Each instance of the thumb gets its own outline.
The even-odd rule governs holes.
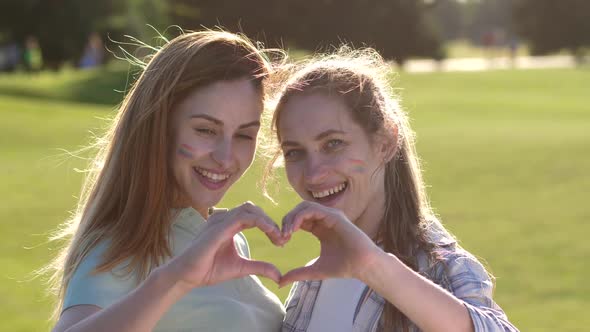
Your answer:
[[[240,276],[256,275],[268,278],[272,280],[278,284],[281,278],[281,274],[277,267],[271,263],[260,261],[255,260],[243,259],[243,265],[240,271]]]
[[[308,280],[319,280],[323,279],[320,273],[316,270],[312,264],[311,266],[307,266],[294,269],[288,272],[283,276],[281,278],[279,283],[279,287],[281,288],[286,285],[297,281]]]

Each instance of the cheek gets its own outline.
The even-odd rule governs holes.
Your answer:
[[[301,166],[297,163],[286,163],[285,165],[285,169],[288,181],[293,188],[297,188],[298,180],[301,176]]]
[[[248,142],[238,143],[236,147],[235,148],[235,154],[239,159],[241,164],[245,166],[244,168],[249,166],[252,162],[253,161],[256,150],[256,145],[255,141],[253,142]]]
[[[366,162],[360,159],[356,159],[352,158],[347,160],[346,161],[346,167],[349,172],[355,174],[364,174],[368,171],[367,170],[368,167]]]
[[[175,149],[175,153],[177,157],[187,160],[193,160],[201,157],[209,153],[214,147],[214,141],[199,137],[191,133],[188,133],[178,138],[176,142]]]
[[[177,156],[181,158],[182,159],[194,159],[196,151],[195,147],[190,144],[185,143],[181,143],[177,148],[176,152]]]

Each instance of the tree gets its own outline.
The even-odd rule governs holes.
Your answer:
[[[46,67],[57,69],[66,61],[77,63],[88,41],[88,37],[94,33],[98,33],[105,39],[123,40],[123,34],[129,34],[142,39],[147,39],[148,22],[161,30],[165,29],[168,24],[166,16],[166,2],[162,0],[134,0],[124,1],[112,0],[90,1],[66,0],[3,0],[0,4],[0,34],[5,40],[14,41],[22,45],[29,36],[35,37],[38,41],[43,57],[43,62]]]
[[[514,30],[512,22],[513,0],[480,0],[467,2],[463,4],[468,13],[467,24],[466,30],[469,38],[473,43],[478,44],[484,43],[485,36],[493,33],[498,40],[494,42],[504,44],[509,40],[514,39]]]
[[[520,35],[529,41],[531,53],[539,55],[566,49],[580,58],[586,47],[590,46],[590,1],[584,0],[563,0],[559,1],[547,0],[519,0],[515,2],[514,21]]]
[[[464,33],[466,21],[465,10],[466,5],[455,0],[436,0],[428,11],[427,14],[430,18],[444,40],[451,40],[460,39],[465,37]]]
[[[384,57],[403,63],[409,56],[439,56],[441,47],[440,40],[426,20],[424,15],[426,8],[422,1],[410,0],[324,0],[313,1],[285,0],[280,1],[264,0],[239,1],[233,0],[173,0],[171,5],[172,20],[188,28],[198,28],[201,24],[206,26],[221,25],[233,31],[241,31],[254,38],[266,40],[270,46],[293,47],[312,51],[340,43],[344,41],[357,46],[371,46],[379,50]]]

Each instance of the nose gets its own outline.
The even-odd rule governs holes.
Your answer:
[[[215,147],[211,152],[211,156],[214,161],[218,164],[218,166],[224,169],[229,169],[233,161],[233,148],[232,144],[231,139],[224,139],[219,140],[215,146]]]
[[[329,168],[325,160],[317,156],[310,155],[307,159],[304,171],[304,178],[307,184],[321,184],[328,174]]]

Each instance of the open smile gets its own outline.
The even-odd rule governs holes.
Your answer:
[[[326,205],[331,205],[335,203],[337,199],[341,197],[348,187],[348,183],[344,182],[333,187],[327,189],[315,191],[309,191],[311,195],[315,200],[321,204]]]
[[[194,172],[201,183],[206,187],[211,190],[217,190],[225,186],[232,174],[223,172],[224,173],[213,172],[213,171],[198,167],[193,167]]]

